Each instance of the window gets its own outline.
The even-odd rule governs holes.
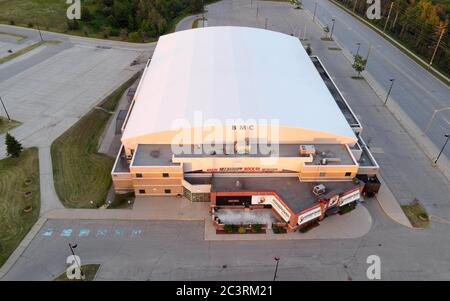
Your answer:
[[[169,177],[169,173],[163,173],[164,174],[162,174],[164,178],[165,176],[165,178]]]
[[[166,189],[163,191],[167,194],[170,194],[171,193],[171,189]]]
[[[142,178],[142,173],[136,173],[136,177],[138,178]]]
[[[145,194],[145,190],[141,189],[140,191],[139,189],[139,194]]]
[[[320,172],[319,176],[321,177],[325,177],[326,173],[324,172]]]
[[[351,176],[351,172],[346,172],[345,175],[347,177]]]

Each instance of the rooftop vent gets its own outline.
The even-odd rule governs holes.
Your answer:
[[[300,153],[300,155],[315,155],[316,151],[314,145],[300,145],[299,151]]]
[[[160,155],[160,150],[152,150],[150,153],[151,157],[156,158],[158,158]]]

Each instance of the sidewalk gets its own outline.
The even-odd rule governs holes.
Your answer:
[[[47,219],[84,220],[183,220],[187,221],[202,220],[209,217],[209,203],[199,202],[191,202],[185,198],[169,197],[138,197],[134,203],[133,209],[55,209],[48,212],[43,216]]]
[[[328,217],[321,221],[319,226],[305,233],[294,232],[283,234],[274,234],[271,230],[267,230],[267,234],[216,234],[216,230],[211,220],[209,219],[205,221],[205,240],[210,241],[243,241],[266,240],[297,240],[320,239],[352,239],[362,237],[370,231],[372,224],[372,218],[369,212],[363,205],[359,205],[356,209],[342,216],[338,214]]]
[[[378,177],[382,185],[376,197],[376,198],[382,209],[386,215],[396,222],[402,225],[411,228],[415,228],[411,224],[409,220],[406,216],[403,210],[396,199],[383,179],[382,180],[381,176]]]

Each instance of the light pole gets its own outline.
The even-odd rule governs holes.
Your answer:
[[[316,0],[315,4],[313,16],[313,23],[315,20],[316,12],[318,3]]]
[[[445,26],[442,30],[440,35],[435,49],[434,50],[433,54],[429,63],[429,65],[430,67],[433,63],[433,61],[435,57],[437,51],[443,36],[444,34],[445,28]]]
[[[276,267],[274,275],[273,281],[275,281],[277,277],[278,266],[280,258],[278,257],[274,257],[274,259],[276,262]]]
[[[9,121],[11,121],[11,119],[7,110],[1,97],[0,96],[0,101],[3,107],[3,110],[4,108],[6,114]]]
[[[356,43],[357,47],[358,45],[356,55],[359,55],[359,52],[361,44],[360,42]]]
[[[384,104],[386,105],[387,102],[389,97],[392,90],[393,84],[394,86],[395,79],[393,78],[390,79],[391,84],[388,92],[386,96],[386,98]]]
[[[41,33],[39,26],[36,19],[35,20],[37,29],[42,43],[43,41],[44,43],[44,40]]]
[[[332,27],[330,35],[330,39],[332,40],[333,33],[335,24],[335,20],[333,17],[332,22]]]
[[[85,277],[79,262],[77,259],[76,254],[75,256],[74,250],[77,246],[77,244],[75,244],[69,243],[69,247],[73,256],[75,261],[76,261],[77,265],[80,270],[81,277],[84,281]]]
[[[437,161],[438,161],[446,146],[449,140],[450,136],[450,134],[446,134],[444,135],[446,138],[446,140],[437,157],[436,160],[435,160],[433,165],[435,166],[437,165]]]

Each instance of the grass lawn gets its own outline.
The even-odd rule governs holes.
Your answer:
[[[128,204],[128,201],[132,201],[132,203],[135,196],[133,192],[130,193],[120,194],[115,194],[114,199],[110,205],[109,204],[108,209],[128,209],[132,208],[132,204]]]
[[[424,228],[428,225],[429,221],[429,217],[426,211],[420,204],[420,203],[415,201],[409,205],[403,205],[401,206],[405,214],[408,218],[413,226],[419,228]]]
[[[73,279],[75,280],[69,280],[67,277],[66,272],[63,273],[54,279],[54,281],[93,281],[98,270],[100,266],[99,264],[88,264],[86,265],[81,265],[81,269],[85,275],[85,279],[83,280],[79,280]]]
[[[10,121],[6,118],[0,116],[0,134],[1,134],[5,133],[14,128],[20,125],[21,123],[17,121],[12,120]]]
[[[0,161],[0,267],[4,263],[38,219],[40,206],[39,169],[37,148],[30,148],[24,150],[19,158],[7,158]]]
[[[66,207],[75,208],[89,208],[98,207],[104,204],[108,190],[111,184],[111,170],[114,162],[114,158],[108,156],[97,152],[97,148],[100,136],[103,132],[108,121],[113,116],[109,113],[99,109],[93,109],[62,135],[55,140],[51,147],[51,151],[55,188],[60,200]],[[137,79],[138,75],[136,74],[106,98],[100,106],[108,111],[114,111],[122,95],[131,84]]]
[[[30,24],[39,24],[42,29],[50,29],[61,32],[65,30],[67,21],[66,12],[68,6],[65,1],[61,0],[0,0],[0,23],[10,24],[12,20],[15,24],[15,25],[28,27]]]

